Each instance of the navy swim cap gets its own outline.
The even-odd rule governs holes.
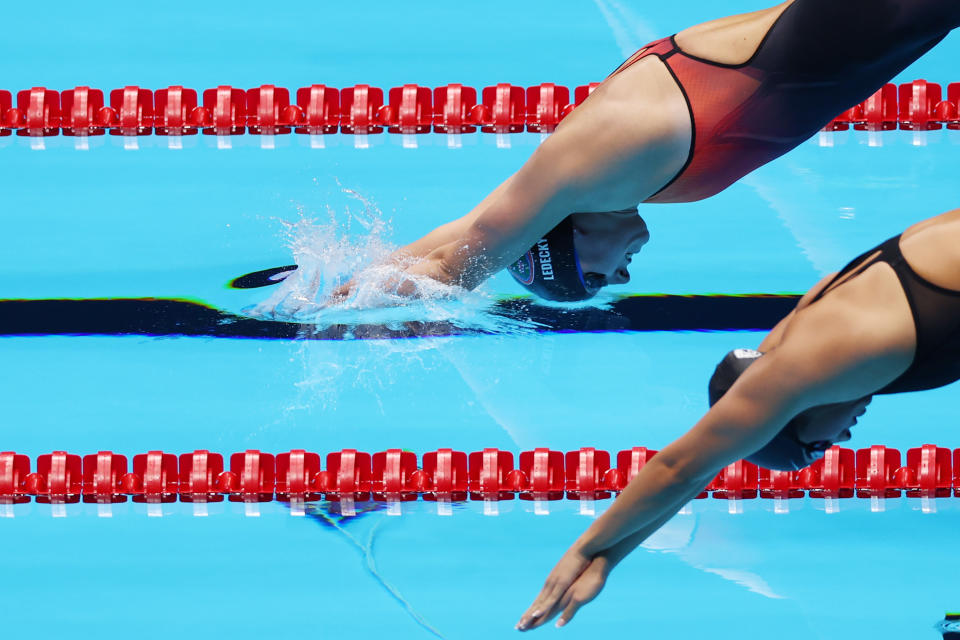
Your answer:
[[[515,280],[533,294],[545,299],[556,301],[578,301],[591,298],[607,283],[602,275],[582,272],[574,243],[574,232],[571,218],[569,215],[540,240],[523,256],[509,266],[508,270]]]
[[[799,424],[795,417],[768,443],[762,448],[745,459],[764,468],[780,470],[797,470],[805,467],[824,456],[824,452],[834,443],[830,441],[820,441],[812,443],[806,443],[799,440],[796,431]],[[729,352],[717,366],[708,386],[709,403],[711,407],[723,396],[746,369],[764,354],[751,349],[736,349]]]

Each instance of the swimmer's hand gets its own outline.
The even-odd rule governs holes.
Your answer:
[[[346,299],[352,295],[356,288],[356,280],[352,278],[345,283],[340,285],[333,290],[325,302],[324,306],[335,306],[343,303]]]
[[[542,626],[559,614],[561,615],[555,626],[561,627],[568,623],[580,608],[594,599],[603,588],[613,564],[603,554],[590,558],[575,548],[571,548],[564,555],[548,576],[540,593],[516,625],[516,630],[527,631]]]
[[[405,299],[427,298],[450,294],[452,285],[446,277],[440,262],[427,258],[403,265],[385,264],[369,267],[360,274],[335,288],[321,304],[322,308],[336,307],[347,302],[358,303],[362,306],[382,306],[385,299],[390,299],[390,304],[402,304]]]

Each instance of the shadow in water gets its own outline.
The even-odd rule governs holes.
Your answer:
[[[451,321],[407,321],[384,324],[337,324],[326,326],[256,319],[231,313],[191,300],[143,298],[97,299],[0,300],[0,336],[87,335],[197,336],[226,338],[309,340],[387,339],[497,334],[488,327],[463,326]],[[567,307],[538,305],[529,298],[506,299],[493,303],[487,312],[492,317],[523,323],[533,333],[580,333],[584,332],[769,330],[793,308],[800,296],[756,294],[752,295],[646,295],[624,296],[603,307]]]

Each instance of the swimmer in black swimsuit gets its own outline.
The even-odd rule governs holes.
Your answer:
[[[744,457],[777,468],[794,468],[816,458],[825,447],[850,437],[849,431],[874,394],[910,392],[943,386],[960,379],[960,209],[916,224],[854,260],[839,273],[823,279],[799,301],[797,307],[766,336],[755,353],[745,349],[727,355],[711,381],[712,407],[692,429],[658,453],[634,478],[610,508],[582,534],[549,575],[541,593],[517,624],[521,630],[536,628],[560,613],[562,625],[600,592],[611,569],[704,488],[723,467]]]
[[[392,256],[412,275],[425,275],[444,283],[471,288],[507,266],[517,280],[535,294],[557,301],[590,298],[604,285],[627,283],[629,262],[650,237],[636,207],[643,202],[690,202],[715,194],[754,169],[792,149],[842,111],[863,100],[960,24],[960,2],[953,0],[795,0],[765,10],[711,21],[647,45],[632,56],[589,96],[533,154],[527,163],[465,216],[442,226]],[[401,279],[396,285],[400,294],[416,295],[415,284]],[[334,300],[352,293],[352,281],[334,291]]]

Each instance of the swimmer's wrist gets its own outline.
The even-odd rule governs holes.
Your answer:
[[[596,537],[595,535],[591,535],[591,527],[574,543],[573,548],[576,552],[587,558],[594,558],[608,550]]]

